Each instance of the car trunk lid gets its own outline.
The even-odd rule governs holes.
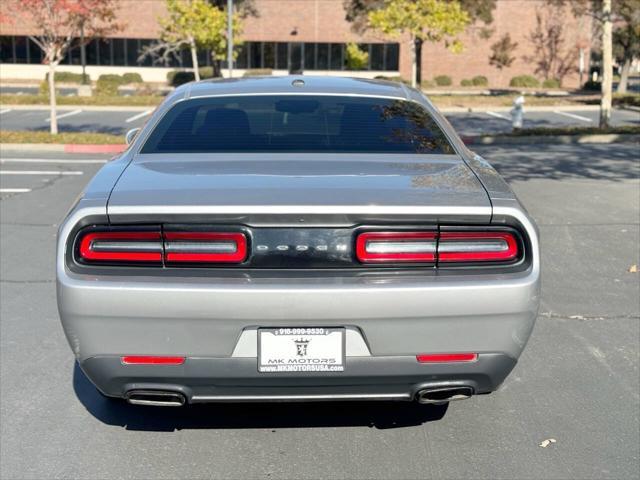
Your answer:
[[[458,222],[489,223],[491,216],[491,205],[483,186],[469,168],[458,155],[328,154],[268,154],[170,154],[138,155],[125,170],[112,191],[108,204],[108,215],[112,223],[139,222],[229,222],[253,225],[279,224],[330,225],[350,225],[367,222],[437,222],[444,218]]]

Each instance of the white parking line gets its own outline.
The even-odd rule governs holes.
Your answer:
[[[140,113],[129,118],[125,120],[126,123],[130,123],[134,121],[149,115],[153,112],[153,109],[150,109],[150,110]]]
[[[9,108],[0,110],[0,115],[3,114],[7,113],[13,110],[11,109],[7,109]]]
[[[32,190],[28,188],[0,188],[0,193],[24,193],[29,192]]]
[[[64,118],[79,114],[80,113],[83,111],[81,109],[77,109],[70,112],[65,113],[60,115],[56,115],[58,120]],[[47,122],[51,122],[51,117],[49,117],[44,120]]]
[[[81,171],[57,171],[53,170],[49,171],[29,171],[7,170],[0,170],[0,175],[81,175],[84,173]]]
[[[75,160],[67,159],[51,159],[29,158],[0,158],[0,163],[39,163],[62,164],[72,164],[76,163],[81,164],[83,163],[88,164],[104,164],[109,160],[97,159],[79,159]]]
[[[594,121],[590,118],[570,113],[566,112],[559,111],[555,110],[557,111],[553,111],[553,113],[575,119],[587,122],[591,122]]]
[[[488,115],[505,120],[509,121],[513,120],[511,118],[501,114],[495,112],[489,111],[484,112]]]

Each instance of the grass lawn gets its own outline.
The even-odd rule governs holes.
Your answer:
[[[125,137],[122,135],[115,135],[102,133],[84,132],[63,132],[56,135],[52,135],[48,132],[44,131],[16,131],[0,130],[0,143],[46,143],[69,144],[125,144]]]
[[[640,134],[640,126],[632,125],[622,126],[610,127],[606,129],[600,129],[597,127],[567,127],[545,128],[544,127],[523,129],[504,134],[492,135],[490,136],[549,136],[572,135],[591,135],[614,134],[632,134],[636,135]]]
[[[89,106],[155,106],[161,103],[164,97],[159,95],[137,96],[95,96],[89,97],[67,96],[61,96],[57,97],[57,105],[62,106],[68,105]],[[26,95],[0,94],[0,105],[49,105],[49,100],[47,95]]]

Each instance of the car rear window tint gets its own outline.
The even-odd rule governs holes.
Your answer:
[[[291,95],[254,95],[202,98],[179,102],[161,119],[142,149],[142,153],[277,152],[323,153],[418,153],[449,154],[454,152],[446,137],[427,111],[417,103],[408,101],[365,97]]]

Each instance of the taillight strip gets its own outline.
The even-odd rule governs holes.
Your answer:
[[[509,232],[440,232],[438,248],[438,262],[483,262],[510,261],[516,259],[518,255],[518,243],[514,234]]]
[[[165,244],[165,261],[170,262],[197,263],[241,263],[247,258],[247,238],[244,233],[238,232],[164,232]]]
[[[365,232],[358,235],[356,242],[356,255],[359,261],[364,263],[431,262],[435,261],[436,243],[437,232]]]
[[[79,248],[80,257],[84,260],[93,261],[134,262],[161,262],[163,246],[160,232],[150,232],[146,231],[134,232],[116,232],[89,232],[82,237]]]

